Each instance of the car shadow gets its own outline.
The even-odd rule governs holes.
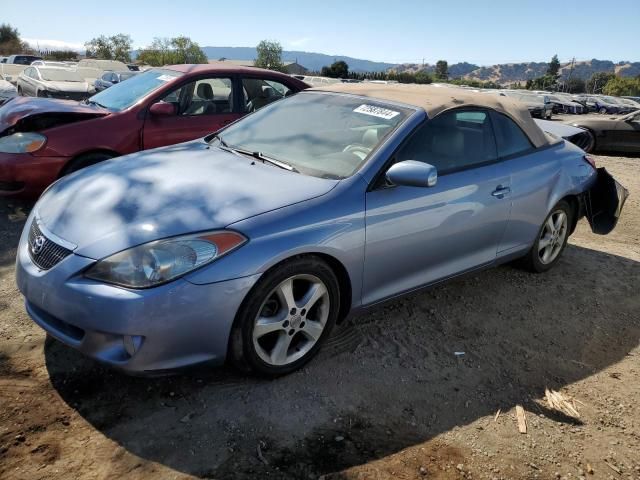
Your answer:
[[[556,268],[544,275],[533,275],[509,266],[484,271],[366,310],[340,325],[318,357],[299,372],[272,381],[243,376],[228,368],[199,367],[169,378],[132,378],[103,367],[51,339],[45,343],[46,364],[52,384],[64,401],[99,431],[136,456],[197,477],[234,478],[311,478],[375,460],[428,440],[437,435],[519,403],[534,412],[552,414],[538,409],[532,400],[542,397],[545,387],[557,389],[590,376],[624,358],[639,343],[640,325],[637,316],[640,286],[640,264],[631,259],[570,245]]]

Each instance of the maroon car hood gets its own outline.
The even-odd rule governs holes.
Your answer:
[[[0,107],[0,134],[8,128],[29,117],[60,114],[68,119],[68,117],[77,115],[78,119],[91,118],[108,115],[111,111],[95,105],[84,104],[76,101],[39,98],[17,97]]]

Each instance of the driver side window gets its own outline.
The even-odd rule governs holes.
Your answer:
[[[476,109],[471,110],[461,109],[445,112],[428,121],[418,129],[396,155],[396,162],[407,160],[416,160],[431,164],[437,168],[438,174],[442,175],[464,169],[482,165],[496,160],[497,156],[495,140],[491,122],[487,111]]]
[[[176,108],[177,115],[182,116],[189,116],[212,115],[230,113],[233,111],[233,84],[230,78],[217,77],[201,79],[184,85],[165,96],[162,101],[172,103]]]
[[[253,78],[243,78],[242,80],[244,101],[245,103],[243,111],[249,113],[257,110],[273,102],[291,94],[291,90],[284,84],[272,80]]]

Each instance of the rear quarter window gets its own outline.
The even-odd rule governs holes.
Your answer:
[[[513,155],[522,154],[534,148],[533,145],[527,136],[517,124],[511,119],[505,115],[497,112],[492,112],[492,122],[494,127],[498,157],[507,157]]]

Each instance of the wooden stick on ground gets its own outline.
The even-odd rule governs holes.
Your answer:
[[[526,419],[525,412],[522,406],[518,405],[516,405],[516,414],[519,432],[523,434],[527,434],[527,424]]]
[[[497,421],[501,413],[501,409],[499,408],[496,413],[494,418],[494,422],[498,422]]]

